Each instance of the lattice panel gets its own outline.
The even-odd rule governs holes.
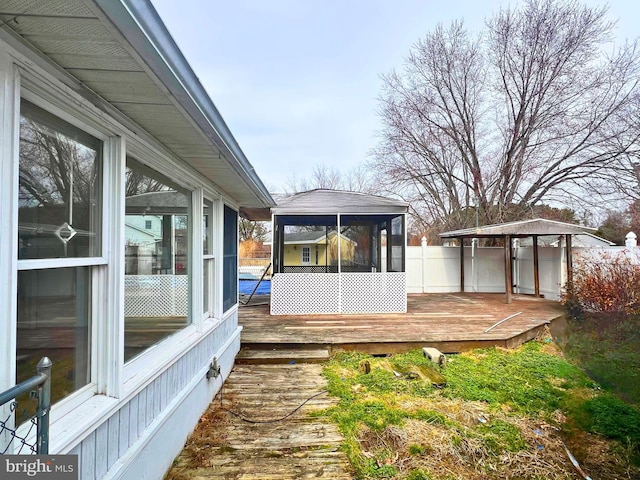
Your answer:
[[[361,313],[405,313],[407,309],[406,297],[406,273],[392,272],[390,273],[348,273],[340,275],[342,303],[342,313],[350,314]]]
[[[155,317],[186,316],[188,311],[188,275],[125,275],[125,316],[144,317]]]
[[[308,265],[306,266],[283,266],[282,273],[338,273],[338,267],[330,265],[328,266],[316,266]]]
[[[271,294],[271,314],[276,315],[339,313],[339,274],[329,273],[288,273],[286,274],[277,274],[272,277]]]

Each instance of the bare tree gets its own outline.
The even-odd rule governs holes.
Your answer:
[[[380,114],[384,128],[370,168],[379,172],[379,183],[410,202],[415,216],[426,225],[440,230],[473,226],[477,208],[481,224],[531,217],[537,204],[548,203],[569,206],[589,200],[601,202],[638,183],[633,169],[640,131],[637,110],[639,55],[636,41],[615,48],[610,45],[613,24],[606,18],[607,9],[586,7],[574,1],[528,0],[520,8],[501,10],[486,22],[486,31],[472,36],[459,21],[447,28],[439,26],[413,47],[402,73],[393,72],[383,77]]]
[[[369,169],[364,165],[359,166],[343,172],[334,167],[328,167],[325,165],[315,165],[312,174],[308,177],[299,178],[295,176],[288,178],[287,182],[284,188],[286,194],[291,194],[316,189],[325,189],[342,190],[366,193],[375,193],[376,189]]]
[[[267,239],[269,235],[269,222],[258,221],[254,221],[244,218],[240,218],[238,225],[240,242],[251,240],[261,242]]]

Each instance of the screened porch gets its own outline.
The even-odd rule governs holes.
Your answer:
[[[406,313],[406,284],[405,269],[406,219],[407,205],[403,202],[360,193],[326,190],[314,190],[293,195],[272,208],[273,236],[272,252],[273,270],[271,289],[271,311],[272,315],[344,313]]]

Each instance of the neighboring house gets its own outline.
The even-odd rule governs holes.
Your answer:
[[[148,0],[17,0],[0,3],[0,225],[0,392],[33,375],[37,361],[44,355],[53,361],[49,453],[79,455],[79,479],[160,479],[231,370],[241,340],[237,316],[238,211],[274,206],[270,196]],[[0,430],[0,451],[4,451],[11,437]],[[0,419],[13,416],[7,406],[0,408]],[[27,424],[17,430],[26,433]]]
[[[595,248],[603,248],[615,246],[615,243],[591,233],[585,232],[586,233],[573,234],[572,247]],[[538,244],[541,246],[558,247],[562,245],[562,242],[558,235],[544,235],[538,237]],[[527,238],[520,239],[519,246],[524,247],[530,247],[533,243],[531,238],[527,237]]]
[[[337,265],[338,261],[338,249],[337,240],[338,236],[336,230],[327,231],[323,230],[316,230],[285,233],[283,263],[285,267],[326,266]],[[344,263],[353,263],[356,245],[358,243],[344,235],[341,235],[340,254]]]

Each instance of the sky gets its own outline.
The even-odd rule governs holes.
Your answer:
[[[219,110],[248,159],[271,192],[282,192],[291,179],[309,177],[315,166],[322,165],[345,173],[369,160],[370,151],[377,145],[377,131],[382,127],[377,112],[382,84],[380,76],[402,68],[412,46],[440,23],[446,25],[461,18],[470,30],[479,31],[492,13],[509,6],[509,1],[486,0],[151,0],[187,60]],[[619,41],[640,37],[640,3],[635,0],[582,0],[587,5],[609,5],[610,19],[617,20],[616,35]]]

